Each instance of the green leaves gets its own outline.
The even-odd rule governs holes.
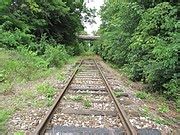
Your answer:
[[[128,3],[108,2],[102,9],[102,23],[100,31],[101,37],[96,46],[95,49],[104,59],[112,62],[124,68],[129,70],[129,74],[131,79],[135,81],[142,81],[150,86],[151,89],[165,94],[168,98],[174,100],[178,99],[178,90],[180,87],[177,83],[179,82],[178,74],[180,65],[178,61],[179,55],[180,45],[180,41],[178,37],[180,34],[178,30],[180,26],[179,27],[179,22],[177,19],[177,8],[172,6],[167,2],[161,3],[151,8],[143,10],[137,4],[133,3]]]
[[[133,65],[137,63],[142,63],[142,61],[147,61],[142,64],[141,64],[141,68],[143,71],[143,75],[141,76],[146,78],[146,82],[152,85],[153,88],[158,89],[163,89],[162,85],[172,78],[173,74],[176,72],[175,70],[177,66],[177,47],[174,43],[178,40],[177,39],[174,35],[176,33],[177,29],[175,29],[175,25],[177,22],[176,18],[175,20],[176,13],[174,9],[174,8],[167,3],[162,3],[153,8],[148,9],[142,16],[142,19],[139,24],[134,35],[135,35],[132,39],[132,44],[131,42],[130,49],[131,51],[129,55],[130,60],[130,64]],[[133,57],[133,59],[131,58],[130,57]],[[168,23],[170,22],[171,24]]]
[[[101,27],[100,33],[102,38],[99,44],[103,44],[102,50],[98,51],[103,55],[105,59],[112,61],[117,64],[122,66],[123,64],[127,63],[127,58],[128,50],[129,52],[128,46],[130,43],[130,38],[132,34],[137,26],[140,18],[140,14],[142,11],[140,7],[137,4],[133,3],[123,3],[119,4],[119,2],[115,2],[111,3],[107,3],[105,7],[102,8],[101,14],[103,23]],[[102,52],[99,51],[104,51]]]
[[[53,47],[49,45],[45,47],[47,48],[46,49],[44,54],[44,58],[48,60],[47,61],[49,64],[49,66],[61,67],[66,61],[67,63],[67,59],[69,58],[69,56],[66,51],[65,48],[61,45],[60,45],[56,47]]]
[[[21,31],[25,31],[29,34],[35,35],[36,39],[42,38],[41,37],[45,34],[50,38],[51,38],[55,39],[58,43],[67,44],[76,43],[77,37],[76,39],[76,34],[80,31],[81,31],[83,27],[82,26],[80,18],[81,18],[81,14],[80,14],[83,3],[79,2],[68,1],[68,3],[66,3],[62,1],[57,1],[55,0],[47,2],[41,2],[37,0],[26,0],[24,1],[19,1],[14,5],[6,4],[4,5],[5,7],[2,13],[3,13],[2,17],[0,19],[0,24],[6,25],[5,30],[10,31],[16,31],[17,28],[21,30]],[[77,9],[79,9],[79,12],[76,12]]]

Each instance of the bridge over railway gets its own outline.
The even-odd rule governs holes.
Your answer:
[[[79,35],[78,38],[84,40],[91,40],[89,41],[98,40],[96,39],[100,38],[100,36],[96,36],[86,35]]]

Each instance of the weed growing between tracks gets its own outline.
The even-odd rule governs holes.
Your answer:
[[[92,102],[89,100],[87,99],[83,101],[83,104],[85,108],[88,108],[92,106]]]
[[[91,99],[90,101],[86,96],[79,95],[75,95],[75,96],[66,97],[66,98],[71,100],[74,101],[78,102],[82,102],[83,106],[87,109],[91,107],[92,105]]]
[[[114,91],[114,95],[118,98],[122,96],[122,91]]]
[[[79,102],[84,100],[83,96],[79,95],[71,97],[70,98],[74,101],[75,101]]]

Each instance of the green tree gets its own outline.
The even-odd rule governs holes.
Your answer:
[[[102,20],[102,24],[98,32],[101,37],[99,41],[95,44],[94,49],[97,53],[101,55],[104,59],[109,61],[124,69],[128,74],[130,78],[134,81],[142,81],[147,84],[152,91],[157,91],[166,95],[168,99],[177,100],[175,101],[179,102],[180,88],[180,64],[179,60],[180,56],[179,49],[180,51],[179,29],[180,25],[179,24],[178,3],[175,1],[164,2],[160,0],[148,1],[150,0],[122,0],[121,2],[114,0],[108,0],[102,8],[101,12]]]
[[[80,13],[83,7],[82,2],[71,2],[70,4],[70,1],[66,2],[53,0],[54,1],[48,1],[42,2],[39,0],[26,0],[20,1],[20,0],[15,3],[10,3],[7,5],[6,12],[5,11],[0,23],[2,24],[6,23],[7,27],[6,27],[8,31],[10,27],[12,31],[13,30],[17,28],[23,30],[27,30],[29,34],[30,33],[34,35],[38,38],[41,38],[42,35],[46,34],[48,38],[54,38],[57,42],[65,44],[69,44],[75,42],[76,40],[76,33],[78,33],[83,28],[80,21],[81,15]]]

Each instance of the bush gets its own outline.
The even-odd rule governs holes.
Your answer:
[[[139,91],[137,92],[136,92],[135,96],[141,99],[144,99],[149,100],[153,98],[150,94],[144,91]]]
[[[81,43],[78,42],[74,45],[70,45],[66,46],[67,53],[72,56],[76,56],[81,54],[87,51],[88,51],[89,47],[88,44],[84,42],[85,43],[81,42]]]
[[[19,30],[20,29],[16,29],[13,33],[12,31],[7,31],[3,30],[3,26],[0,26],[0,47],[11,48],[17,48],[19,46],[28,46],[33,40],[33,35],[31,35]]]
[[[129,51],[128,47],[130,43],[130,39],[134,31],[138,24],[140,19],[140,15],[142,11],[142,9],[135,3],[123,3],[119,4],[119,2],[113,2],[111,3],[107,3],[107,5],[103,8],[101,12],[102,20],[101,31],[100,29],[101,36],[101,40],[95,45],[99,47],[98,49],[96,46],[97,53],[101,55],[105,59],[111,61],[120,66],[124,65],[127,61],[127,55]]]
[[[30,64],[30,65],[34,65],[34,67],[38,68],[44,70],[42,69],[47,69],[47,68],[50,63],[43,58],[44,57],[38,56],[39,55],[35,52],[31,51],[28,49],[24,47],[21,46],[17,48],[18,52],[24,57],[21,58],[23,62],[27,65]]]
[[[129,46],[130,50],[129,55],[129,64],[131,65],[133,79],[138,77],[136,76],[140,76],[139,80],[143,79],[147,83],[154,89],[167,94],[168,93],[169,98],[173,98],[177,97],[173,95],[172,91],[174,91],[174,94],[177,94],[176,86],[172,87],[171,86],[172,90],[167,90],[171,87],[167,85],[172,85],[171,81],[174,77],[178,70],[178,54],[179,46],[178,35],[179,35],[177,31],[178,27],[178,23],[176,19],[176,15],[177,13],[176,9],[167,3],[162,3],[154,7],[149,9],[142,15],[142,19],[139,24],[131,40],[131,45]]]
[[[112,62],[128,71],[128,74],[133,81],[142,81],[147,84],[151,90],[161,93],[165,94],[168,99],[178,100],[179,96],[180,85],[180,77],[179,70],[180,65],[179,61],[180,53],[179,38],[180,34],[178,30],[180,26],[177,16],[177,7],[173,6],[167,2],[164,2],[156,5],[152,8],[148,8],[143,10],[135,3],[123,3],[119,4],[119,2],[107,2],[105,6],[102,9],[102,23],[100,31],[99,31],[101,38],[94,47],[94,50],[99,54],[106,60]]]
[[[50,46],[46,46],[46,48],[43,56],[49,64],[49,66],[61,67],[66,61],[67,63],[67,61],[69,57],[69,56],[66,51],[64,47],[65,46],[59,45],[55,47]]]

